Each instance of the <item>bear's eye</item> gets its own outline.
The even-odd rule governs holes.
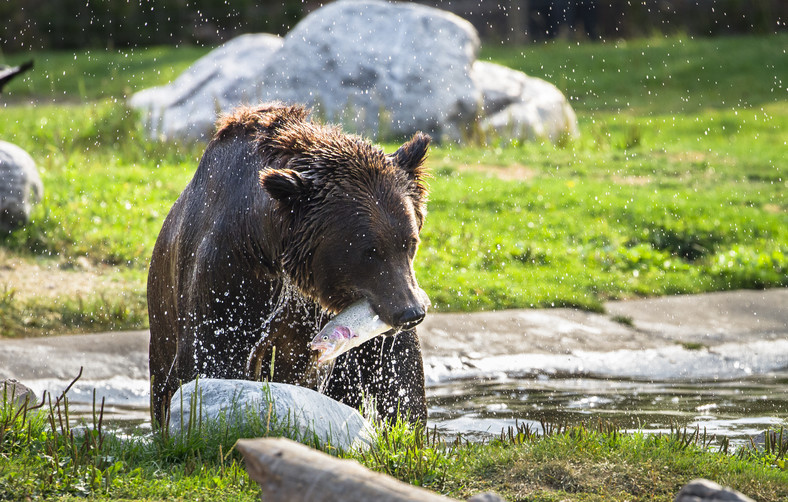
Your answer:
[[[406,248],[408,253],[411,257],[415,255],[419,242],[416,238],[412,238],[407,241],[407,243],[404,248]]]

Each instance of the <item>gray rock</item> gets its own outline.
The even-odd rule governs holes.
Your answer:
[[[0,406],[4,402],[11,402],[16,406],[20,406],[24,405],[28,407],[32,407],[36,404],[37,398],[33,390],[14,379],[0,379]]]
[[[230,423],[242,423],[256,413],[266,424],[270,413],[273,422],[280,425],[285,424],[295,433],[293,439],[310,439],[315,437],[342,450],[368,448],[374,436],[374,428],[358,411],[310,389],[282,383],[265,383],[241,380],[201,379],[183,385],[175,394],[171,401],[169,430],[172,436],[176,437],[184,430],[189,430],[192,408],[203,421],[218,421],[223,419]],[[196,394],[196,401],[191,401]]]
[[[278,52],[275,42],[247,38],[243,43],[234,40],[207,55],[170,85],[139,92],[130,99],[130,105],[143,111],[147,128],[154,138],[191,140],[203,138],[211,131],[217,111],[226,111],[245,102],[278,100],[315,107],[320,118],[344,124],[348,130],[377,136],[380,131],[390,135],[409,135],[420,130],[439,138],[460,139],[466,127],[476,118],[481,97],[470,77],[470,69],[479,47],[478,34],[468,22],[450,13],[421,5],[393,4],[377,0],[347,0],[329,4],[306,17],[286,36]]]
[[[307,16],[286,36],[283,47],[271,59],[260,83],[261,99],[303,103],[319,108],[319,114],[329,121],[342,123],[346,129],[376,137],[381,133],[385,135],[409,135],[419,131],[427,132],[437,139],[461,140],[467,126],[476,119],[480,95],[470,77],[470,70],[480,45],[478,35],[470,23],[448,12],[416,4],[390,3],[377,0],[347,0],[331,3]]]
[[[43,185],[39,176],[35,163],[29,154],[16,145],[0,140],[0,231],[8,232],[28,224],[33,205],[41,201],[43,193]]]
[[[466,501],[469,502],[504,502],[504,499],[494,493],[490,492],[485,492],[473,496]]]
[[[788,428],[783,427],[781,431],[772,430],[768,431],[764,431],[750,438],[752,442],[745,444],[745,447],[750,448],[754,448],[758,451],[763,451],[766,449],[767,433],[771,451],[772,450],[779,450],[788,451]]]
[[[523,140],[546,139],[555,142],[564,137],[572,138],[578,136],[577,118],[572,108],[563,94],[553,85],[541,79],[529,76],[522,72],[489,62],[476,61],[472,69],[472,78],[483,95],[482,129],[508,139],[516,138]]]
[[[266,34],[247,34],[238,37],[224,44],[198,60],[174,81],[168,85],[142,90],[131,97],[129,105],[141,111],[145,125],[151,137],[165,140],[172,139],[191,141],[208,139],[212,134],[218,111],[227,110],[245,101],[253,101],[255,97],[247,94],[247,89],[253,89],[260,79],[258,73],[268,60],[282,45],[282,37]]]
[[[723,487],[711,481],[704,479],[696,479],[684,486],[676,496],[675,502],[754,502],[753,500],[737,491]]]
[[[482,117],[484,127],[504,137],[557,140],[564,136],[578,135],[575,114],[561,92],[547,82],[492,63],[475,62],[480,44],[478,34],[470,23],[446,11],[411,3],[391,3],[378,0],[340,0],[318,9],[302,20],[284,39],[267,35],[243,35],[205,56],[170,85],[140,91],[131,98],[130,106],[142,110],[150,136],[162,139],[197,140],[209,137],[218,112],[226,112],[241,104],[275,100],[291,103],[300,103],[314,108],[319,119],[342,124],[346,130],[375,138],[410,135],[418,131],[429,132],[435,139],[458,141],[470,136]]]

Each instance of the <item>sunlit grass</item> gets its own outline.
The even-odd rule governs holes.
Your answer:
[[[33,70],[26,73],[4,89],[3,100],[16,103],[34,100],[39,102],[58,101],[81,103],[110,98],[121,100],[140,89],[166,83],[174,79],[198,58],[210,51],[211,48],[184,46],[179,48],[167,47],[151,47],[122,49],[110,51],[91,49],[71,51],[43,51],[28,53],[0,54],[0,63],[17,64],[32,58],[35,65]]]
[[[372,450],[343,452],[309,439],[305,442],[334,455],[356,459],[368,468],[418,486],[463,499],[483,491],[494,491],[511,500],[672,500],[680,487],[694,478],[706,478],[768,501],[784,500],[788,493],[788,473],[785,462],[786,448],[779,443],[784,431],[770,431],[769,442],[758,450],[744,447],[734,451],[701,432],[675,429],[668,434],[621,433],[615,426],[601,422],[573,427],[542,423],[542,434],[520,425],[501,431],[500,438],[471,443],[460,437],[449,441],[436,432],[404,422],[378,424]],[[291,436],[294,432],[268,416],[249,415],[243,425],[205,419],[182,434],[169,435],[160,430],[131,436],[115,435],[103,422],[103,407],[97,402],[92,417],[77,426],[69,421],[68,403],[62,397],[43,400],[39,410],[27,410],[7,404],[8,395],[0,393],[0,494],[6,499],[111,500],[259,500],[260,490],[247,474],[240,455],[233,445],[241,437]]]
[[[606,299],[788,285],[788,170],[785,139],[788,129],[788,66],[776,64],[784,54],[788,35],[694,40],[671,38],[577,45],[560,42],[517,48],[487,48],[482,55],[552,80],[572,98],[580,120],[581,138],[561,145],[505,143],[494,138],[479,146],[434,145],[428,163],[433,173],[429,213],[417,261],[417,276],[439,311],[541,306],[574,306],[598,311]],[[122,104],[131,91],[166,82],[206,50],[153,48],[105,53],[34,53],[41,65],[21,82],[15,82],[0,115],[0,137],[26,149],[37,161],[45,187],[44,202],[35,209],[31,225],[0,240],[0,245],[20,259],[51,259],[54,264],[85,258],[91,263],[110,266],[129,279],[131,298],[144,298],[145,275],[152,247],[167,212],[194,172],[203,146],[169,145],[147,140],[134,113]],[[133,305],[133,313],[112,322],[117,329],[145,327],[144,303],[108,301],[104,305]],[[106,326],[99,311],[91,323],[89,311],[80,327],[61,325],[64,332]],[[7,301],[18,313],[16,319],[28,318],[33,305]],[[3,328],[3,335],[38,332]],[[31,97],[40,99],[34,107],[25,104]],[[86,298],[83,305],[103,305]],[[115,70],[102,74],[96,66]]]
[[[710,108],[725,109],[758,108],[766,104],[785,100],[788,83],[788,69],[786,52],[788,33],[770,36],[733,36],[706,38],[686,36],[655,37],[633,40],[612,40],[600,43],[585,43],[554,41],[515,48],[490,44],[483,46],[480,58],[504,64],[553,83],[569,97],[575,109],[585,113],[601,111],[614,111],[632,115],[661,114],[694,114]]]

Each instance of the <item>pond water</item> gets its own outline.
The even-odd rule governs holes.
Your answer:
[[[765,429],[788,424],[788,377],[787,370],[728,381],[647,381],[547,375],[516,379],[506,378],[482,381],[454,381],[430,388],[428,393],[430,423],[450,435],[460,433],[479,439],[500,434],[501,430],[519,424],[525,424],[537,431],[541,430],[540,421],[556,424],[595,426],[599,420],[615,424],[623,430],[640,430],[651,433],[664,433],[675,427],[703,430],[717,438],[728,437],[732,444],[742,444]]]
[[[556,424],[595,426],[599,420],[616,425],[623,430],[640,430],[650,433],[663,433],[677,427],[703,431],[720,439],[727,436],[734,445],[744,443],[767,428],[777,428],[788,423],[788,368],[731,380],[682,380],[648,381],[618,378],[597,378],[575,375],[541,374],[518,377],[499,376],[450,379],[431,384],[427,388],[430,427],[435,426],[449,437],[462,436],[475,441],[489,438],[516,424],[525,424],[537,432],[541,431],[541,421]],[[117,377],[109,380],[78,382],[69,394],[72,416],[92,417],[93,409],[93,389],[96,388],[97,408],[105,398],[104,419],[125,431],[146,430],[150,428],[147,382]],[[37,381],[35,387],[57,389],[58,381]]]

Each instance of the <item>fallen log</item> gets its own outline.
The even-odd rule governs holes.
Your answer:
[[[262,490],[262,500],[269,502],[332,502],[336,501],[353,502],[414,502],[449,502],[456,500],[402,482],[386,475],[369,470],[356,461],[336,458],[285,438],[240,439],[235,447],[243,454],[250,477],[259,484]],[[484,500],[502,500],[497,498]]]

